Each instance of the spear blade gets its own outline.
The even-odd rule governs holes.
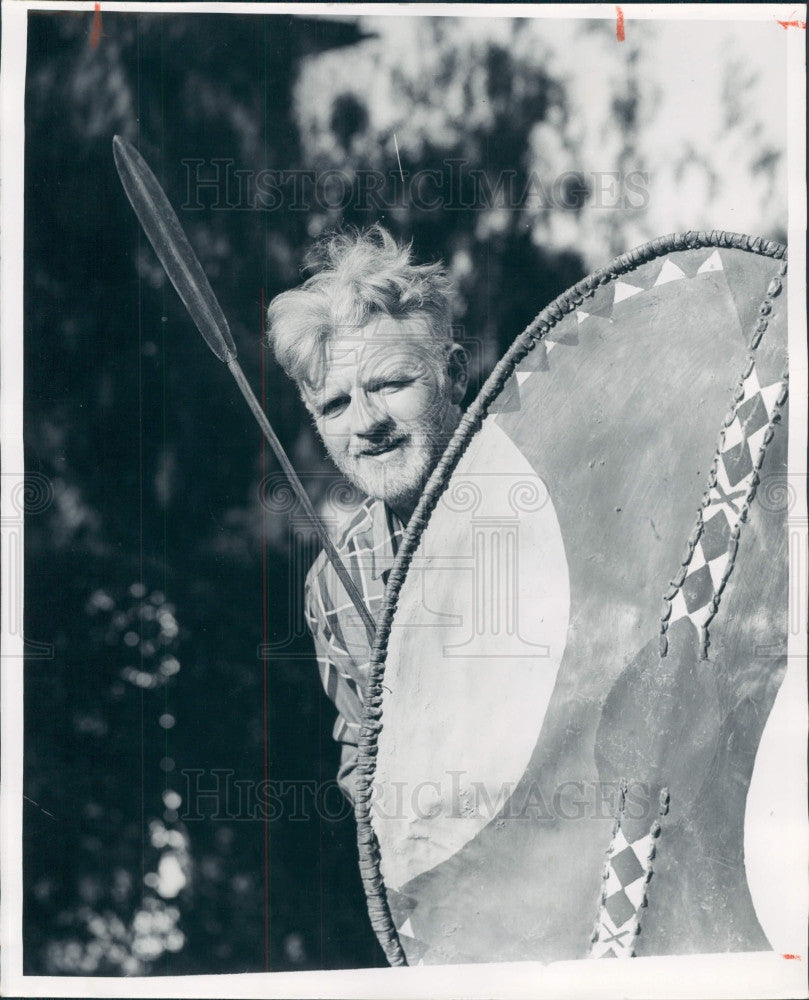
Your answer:
[[[117,170],[126,194],[156,254],[202,336],[219,359],[226,363],[237,356],[236,348],[225,317],[199,261],[190,244],[169,201],[151,170],[135,147],[123,137],[116,135],[113,139],[113,154]]]

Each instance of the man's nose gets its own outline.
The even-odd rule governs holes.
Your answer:
[[[381,432],[390,421],[390,416],[380,403],[368,394],[359,392],[352,398],[351,427],[352,433],[359,437],[372,437]]]

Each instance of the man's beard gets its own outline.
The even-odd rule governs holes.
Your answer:
[[[430,424],[416,428],[409,433],[405,442],[397,448],[380,456],[343,454],[333,457],[341,472],[371,498],[381,499],[390,506],[415,506],[435,465],[443,452],[447,442],[447,433],[441,428]]]

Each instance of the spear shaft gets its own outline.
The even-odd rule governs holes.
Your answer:
[[[376,626],[363,598],[338,553],[322,521],[317,514],[285,451],[254,394],[237,359],[237,351],[225,317],[206,276],[162,188],[143,158],[129,141],[116,135],[113,140],[113,156],[124,190],[154,250],[197,327],[214,354],[227,365],[300,503],[317,534],[327,556],[368,631],[375,637]]]

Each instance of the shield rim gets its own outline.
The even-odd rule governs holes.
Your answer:
[[[649,241],[618,256],[607,266],[597,269],[561,294],[542,310],[516,338],[493,370],[462,418],[444,453],[430,476],[417,506],[404,532],[385,590],[369,666],[369,674],[358,749],[355,807],[360,872],[372,927],[390,965],[405,967],[408,963],[393,921],[380,868],[381,851],[371,823],[370,797],[375,773],[378,736],[382,729],[382,690],[390,632],[399,597],[410,563],[431,515],[458,462],[516,367],[556,324],[581,305],[585,297],[597,289],[651,261],[672,252],[703,248],[736,249],[777,260],[787,260],[787,247],[778,241],[720,230],[668,234]]]

